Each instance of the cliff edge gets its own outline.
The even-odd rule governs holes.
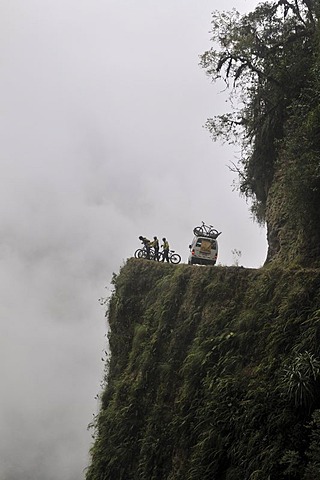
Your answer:
[[[115,289],[109,304],[108,319],[110,328],[109,339],[111,355],[106,374],[106,385],[101,397],[100,412],[95,421],[95,439],[91,452],[91,463],[86,474],[86,480],[245,480],[320,479],[320,329],[320,269],[293,269],[270,265],[258,270],[239,267],[197,267],[185,265],[176,266],[143,260],[129,259],[114,280]]]

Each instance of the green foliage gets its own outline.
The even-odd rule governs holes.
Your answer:
[[[294,450],[286,450],[284,454],[280,460],[280,464],[285,466],[286,467],[284,471],[283,472],[284,475],[289,477],[295,477],[300,469],[301,463],[301,458],[299,452],[298,452]]]
[[[236,140],[242,144],[242,155],[239,165],[234,168],[239,173],[240,191],[253,199],[253,212],[260,222],[264,220],[268,196],[277,168],[279,144],[286,136],[286,124],[290,119],[291,110],[308,84],[313,71],[316,48],[318,9],[317,2],[304,0],[262,2],[251,12],[241,16],[237,11],[225,12],[214,12],[212,16],[212,41],[214,46],[201,56],[201,65],[214,81],[222,79],[231,90],[230,97],[232,112],[217,116],[208,120],[206,125],[215,140],[219,138],[231,143]]]
[[[295,406],[304,408],[310,411],[314,407],[318,391],[318,383],[320,375],[320,361],[313,356],[313,355],[306,351],[306,352],[298,354],[289,365],[285,368],[285,372],[283,380],[283,385],[285,388],[289,397],[294,401]]]
[[[186,265],[173,266],[130,259],[115,280],[115,289],[109,307],[111,361],[98,417],[94,420],[95,438],[91,451],[92,459],[86,475],[87,480],[210,480],[214,479],[237,480],[249,479],[306,480],[315,478],[318,471],[319,426],[320,318],[320,274],[318,270],[264,268],[258,271],[236,267],[197,268]]]
[[[310,422],[308,426],[310,433],[310,443],[306,453],[308,458],[309,462],[306,468],[303,480],[318,480],[320,473],[320,414],[320,410],[315,410],[312,416],[312,420]]]
[[[319,204],[320,200],[320,171],[319,166],[320,144],[319,128],[320,114],[319,52],[318,36],[314,40],[314,52],[312,66],[309,70],[304,86],[299,95],[288,109],[288,117],[285,127],[285,135],[283,139],[278,145],[277,172],[274,178],[274,183],[269,193],[269,205],[268,210],[269,225],[272,231],[278,227],[279,249],[281,260],[295,262],[305,266],[318,266],[320,255],[320,235],[318,227],[320,220]]]
[[[259,220],[268,222],[269,258],[274,262],[258,271],[238,267],[240,253],[235,249],[235,267],[199,268],[130,259],[112,279],[114,290],[110,299],[100,300],[108,309],[110,359],[106,363],[105,379],[99,414],[92,423],[95,433],[86,480],[287,480],[314,480],[320,477],[320,272],[318,268],[320,256],[320,133],[320,93],[319,2],[312,0],[283,0],[260,3],[253,12],[242,16],[235,11],[212,14],[213,48],[201,56],[201,64],[213,80],[222,79],[231,89],[231,100],[238,99],[232,112],[207,121],[207,125],[213,137],[232,141],[241,138],[243,157],[235,168],[240,176],[240,191],[254,200],[253,210]]]

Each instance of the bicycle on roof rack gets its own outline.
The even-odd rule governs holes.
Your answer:
[[[205,222],[202,221],[202,225],[200,226],[195,227],[193,230],[194,235],[197,236],[207,236],[211,238],[215,239],[223,232],[220,232],[217,230],[211,225],[206,225]]]

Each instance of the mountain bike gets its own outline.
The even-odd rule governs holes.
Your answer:
[[[181,262],[181,256],[173,251],[175,250],[170,250],[168,255],[169,261],[169,262],[173,264],[177,264]],[[135,258],[142,258],[147,259],[147,251],[145,247],[136,250],[134,254]],[[155,260],[162,261],[163,257],[163,252],[158,251],[158,259],[155,259],[155,252],[153,248],[150,248],[150,252],[149,257],[150,260]]]
[[[197,236],[207,236],[215,239],[223,232],[219,232],[211,225],[206,225],[205,222],[202,221],[202,225],[200,226],[195,227],[193,230],[194,235]]]
[[[173,250],[169,250],[168,256],[169,260],[169,262],[173,264],[177,264],[181,262],[181,256],[178,254]],[[158,259],[158,261],[162,261],[163,259],[163,252],[159,252]]]
[[[140,248],[135,251],[134,256],[136,258],[147,258],[147,251],[146,247],[142,247],[144,248]],[[149,257],[149,259],[154,259],[155,255],[155,252],[153,248],[150,248]]]

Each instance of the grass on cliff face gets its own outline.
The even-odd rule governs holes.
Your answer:
[[[86,475],[87,480],[212,480],[275,479],[312,480],[320,477],[318,455],[320,448],[320,365],[320,272],[316,270],[295,270],[267,267],[257,270],[234,267],[197,267],[185,265],[175,266],[142,260],[130,259],[114,280],[115,291],[110,302],[108,317],[110,327],[109,338],[111,357],[106,387],[102,395],[100,412],[96,421],[96,438],[91,450],[92,460]]]

